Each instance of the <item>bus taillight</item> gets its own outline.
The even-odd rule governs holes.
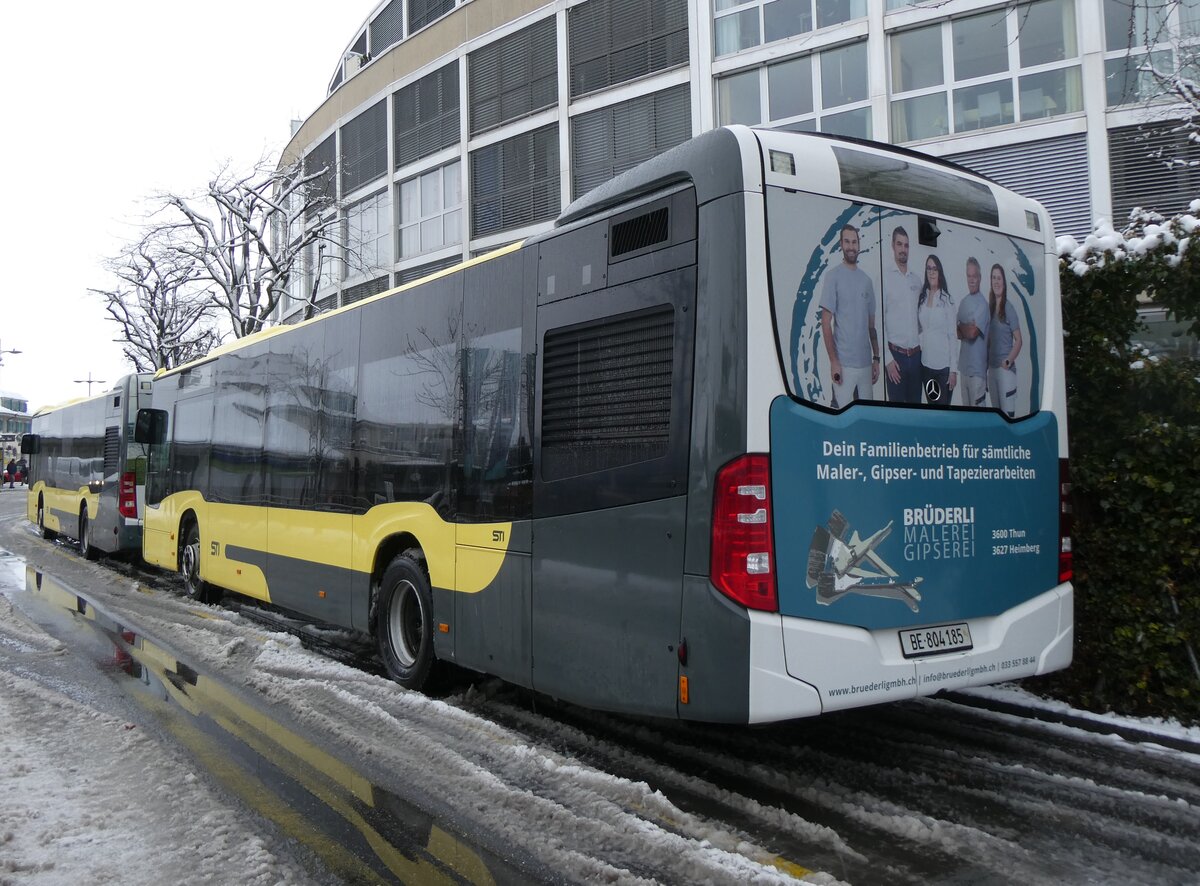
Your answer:
[[[1060,459],[1060,486],[1059,490],[1060,510],[1060,530],[1059,583],[1071,581],[1073,577],[1073,556],[1071,535],[1073,519],[1073,510],[1070,496],[1071,490],[1069,463],[1068,459]]]
[[[126,472],[121,475],[119,491],[118,511],[121,516],[135,518],[137,517],[136,476],[135,472]]]
[[[765,454],[746,454],[725,465],[717,474],[714,501],[711,553],[711,580],[717,589],[740,604],[753,609],[776,611],[778,606],[774,565],[771,514],[769,457]]]

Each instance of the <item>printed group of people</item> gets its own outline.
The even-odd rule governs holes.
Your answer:
[[[842,263],[825,272],[820,306],[823,338],[831,364],[834,405],[843,406],[856,399],[869,399],[883,369],[889,402],[951,404],[957,389],[961,405],[984,407],[990,404],[1015,417],[1017,387],[1016,362],[1023,345],[1017,309],[1008,303],[1007,276],[1000,263],[990,267],[988,294],[981,293],[982,267],[976,258],[968,257],[965,270],[967,294],[957,300],[951,293],[941,259],[933,252],[926,257],[923,276],[909,268],[910,240],[905,228],[897,226],[891,236],[893,262],[884,279],[886,354],[882,353],[875,320],[875,293],[871,278],[857,265],[861,247],[858,229],[848,223],[840,231]]]

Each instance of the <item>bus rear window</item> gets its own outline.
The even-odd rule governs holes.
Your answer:
[[[1042,245],[949,218],[770,187],[767,202],[773,302],[785,377],[792,396],[834,409],[844,409],[857,400],[997,410],[1016,419],[1038,410],[1048,293]]]
[[[950,216],[995,227],[999,225],[998,207],[991,189],[985,184],[950,173],[912,164],[901,157],[876,155],[834,145],[833,149],[839,168],[842,192],[862,198],[865,202],[910,206],[937,215]]]

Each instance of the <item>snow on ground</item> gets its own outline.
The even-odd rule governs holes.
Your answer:
[[[1001,684],[962,690],[962,694],[994,700],[1024,708],[1032,712],[1037,712],[1090,722],[1100,728],[1106,725],[1116,728],[1124,727],[1168,739],[1191,742],[1200,750],[1200,727],[1182,725],[1177,720],[1158,718],[1136,718],[1113,713],[1096,713],[1076,709],[1063,702],[1038,696],[1014,684]]]
[[[510,720],[529,719],[530,733],[549,733],[539,741],[476,712],[472,697],[440,700],[401,690],[389,681],[315,654],[290,635],[273,633],[230,610],[151,592],[114,575],[102,595],[139,627],[198,666],[224,674],[306,734],[330,736],[334,745],[384,771],[402,773],[413,788],[473,814],[501,841],[524,848],[551,870],[585,881],[652,883],[636,873],[640,861],[672,883],[795,883],[751,833],[686,812],[672,803],[660,788],[680,788],[740,810],[749,829],[796,833],[835,856],[870,863],[832,828],[723,789],[562,725],[513,709]],[[108,694],[56,676],[52,663],[74,655],[15,606],[27,581],[23,563],[12,557],[0,560],[0,886],[40,886],[120,880],[129,883],[307,883],[313,879],[276,833],[193,771],[194,764],[182,750],[129,721]],[[1019,870],[1011,840],[987,834],[973,825],[914,814],[912,809],[865,800],[858,790],[808,778],[781,785],[779,771],[763,772],[764,782],[912,844],[985,858],[992,870]],[[971,690],[969,694],[1064,717],[1091,719],[1200,745],[1200,730],[1173,723],[1088,714],[1008,686]],[[582,763],[569,748],[586,746],[653,776],[660,789]],[[832,874],[797,871],[808,883],[835,884]],[[720,770],[730,760],[700,759],[704,769]],[[893,777],[911,778],[901,766]]]
[[[504,842],[522,846],[550,870],[581,882],[654,883],[634,872],[641,862],[679,882],[779,884],[805,882],[835,886],[840,882],[827,873],[780,869],[778,860],[746,834],[688,816],[649,785],[607,774],[543,745],[533,745],[488,719],[315,654],[290,635],[267,632],[233,612],[165,594],[146,594],[134,585],[116,592],[131,622],[199,665],[231,676],[306,733],[331,736],[338,746],[384,770],[403,773],[408,786],[451,807],[471,809]],[[97,708],[77,685],[57,687],[38,667],[39,680],[14,673],[12,652],[20,659],[71,654],[12,604],[25,583],[24,565],[12,557],[0,562],[0,666],[0,730],[0,886],[91,882],[300,883],[312,881],[296,861],[270,852],[251,818],[191,772],[194,763],[118,716]]]
[[[313,882],[300,865],[270,852],[252,820],[192,773],[184,755],[131,723],[102,709],[103,699],[21,676],[13,671],[0,670],[0,884],[65,884],[99,883],[262,884]],[[0,646],[36,667],[34,659],[64,656],[68,650],[17,612],[8,596],[0,595]]]

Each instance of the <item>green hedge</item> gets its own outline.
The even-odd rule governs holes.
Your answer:
[[[1071,471],[1073,484],[1076,609],[1075,663],[1068,672],[1034,681],[1031,688],[1045,690],[1088,709],[1176,717],[1188,723],[1200,722],[1200,679],[1196,672],[1200,639],[1200,361],[1151,359],[1131,343],[1138,330],[1138,296],[1147,293],[1182,319],[1197,321],[1200,300],[1194,268],[1200,253],[1189,238],[1196,219],[1187,214],[1170,220],[1145,215],[1123,232],[1099,231],[1083,245],[1060,240]]]

